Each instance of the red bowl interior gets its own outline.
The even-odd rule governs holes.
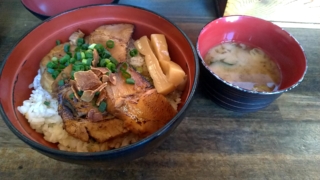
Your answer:
[[[223,17],[215,20],[206,25],[202,30],[198,38],[197,47],[198,53],[202,61],[209,49],[226,41],[232,41],[246,44],[250,46],[261,48],[266,53],[278,64],[282,74],[282,81],[279,88],[279,92],[287,89],[293,87],[302,80],[307,68],[307,63],[305,55],[302,48],[296,40],[286,31],[272,23],[258,18],[247,16],[230,16],[228,17]]]
[[[182,102],[178,108],[181,109],[189,98],[189,96],[194,90],[195,77],[197,77],[197,58],[194,50],[190,42],[178,28],[165,19],[149,11],[129,6],[111,5],[103,5],[99,6],[92,6],[83,8],[49,19],[41,24],[25,36],[16,46],[8,56],[5,62],[0,79],[1,90],[0,95],[0,100],[3,107],[3,110],[13,126],[25,136],[34,141],[53,148],[58,148],[55,144],[49,143],[43,139],[42,135],[35,132],[29,125],[26,119],[17,110],[17,106],[22,105],[22,102],[30,97],[31,90],[27,86],[32,83],[39,67],[39,61],[55,46],[55,42],[58,38],[62,42],[67,41],[72,32],[80,29],[86,34],[88,34],[98,27],[104,24],[121,23],[131,23],[135,25],[135,30],[133,36],[133,40],[145,35],[149,35],[153,33],[161,33],[165,35],[168,43],[171,59],[177,63],[182,67],[189,77],[186,88],[182,95]]]
[[[21,1],[27,8],[36,13],[39,14],[47,16],[52,16],[63,12],[71,9],[83,6],[98,4],[102,4],[111,3],[115,0],[21,0]]]

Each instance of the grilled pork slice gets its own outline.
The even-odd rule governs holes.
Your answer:
[[[127,100],[122,104],[124,105],[117,109],[118,113],[117,112],[117,117],[125,121],[125,125],[128,129],[137,134],[141,137],[145,137],[153,133],[165,125],[171,119],[175,116],[177,112],[171,105],[167,99],[163,95],[158,93],[155,89],[147,91],[139,96],[137,104],[133,101]]]
[[[120,107],[126,98],[127,99],[135,100],[138,95],[152,88],[152,86],[142,75],[138,73],[130,66],[128,67],[127,72],[131,74],[131,78],[135,80],[135,84],[127,84],[119,69],[121,65],[120,64],[117,73],[114,73],[114,79],[115,83],[113,84],[110,83],[106,88],[107,94],[106,92],[106,97],[108,106],[108,110],[111,114],[115,114],[115,107]]]
[[[113,114],[118,118],[124,121],[124,125],[131,131],[137,134],[141,137],[145,137],[151,134],[165,125],[177,112],[171,105],[167,99],[163,95],[158,93],[151,85],[151,84],[132,68],[128,66],[127,72],[131,73],[131,78],[135,80],[135,84],[127,84],[119,69],[115,74],[116,80],[116,85],[109,84],[106,88],[107,93],[108,111]]]
[[[67,85],[61,89],[58,98],[59,102],[59,106],[58,110],[59,114],[63,120],[65,129],[70,135],[83,141],[88,142],[90,138],[94,139],[98,142],[102,143],[117,137],[123,135],[128,132],[124,125],[124,121],[113,117],[113,116],[106,113],[103,114],[98,111],[96,106],[90,102],[79,101],[75,98],[70,98],[70,94],[74,91]],[[96,120],[95,118],[92,119],[88,117],[89,112],[100,113],[101,119]]]
[[[128,44],[134,29],[134,26],[131,24],[113,24],[111,25],[104,25],[99,27],[93,32],[89,35],[87,39],[89,44],[101,44],[110,51],[111,55],[118,61],[120,62],[124,62],[126,61],[127,51]],[[106,47],[106,43],[109,39],[110,40],[114,41],[114,47],[110,49]]]

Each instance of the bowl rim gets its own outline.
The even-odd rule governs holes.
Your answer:
[[[51,15],[44,13],[38,12],[40,11],[35,11],[28,6],[24,3],[27,0],[20,0],[21,4],[30,12],[39,18],[43,20],[53,16],[57,15],[61,13],[64,13],[62,12],[54,14],[56,15]],[[108,3],[102,3],[94,4],[92,5],[97,5],[112,4],[116,4],[120,1],[118,0],[113,0],[112,2]],[[64,12],[80,8],[81,7],[92,6],[90,5],[83,5],[85,6],[81,6],[69,9],[64,11]]]
[[[308,68],[308,62],[306,54],[304,49],[294,36],[283,28],[275,24],[270,21],[260,18],[252,16],[246,15],[229,15],[227,16],[221,17],[213,20],[209,22],[203,27],[201,29],[196,42],[196,50],[200,60],[202,64],[205,68],[207,70],[217,79],[225,84],[230,87],[246,93],[264,95],[271,95],[280,94],[288,91],[291,90],[300,84],[303,80],[307,72]],[[205,62],[200,53],[199,46],[199,40],[200,36],[205,29],[207,27],[214,22],[220,20],[228,18],[229,17],[239,17],[251,19],[255,19],[269,24],[275,27],[276,27],[289,36],[294,40],[301,49],[302,52],[305,60],[306,64],[304,72],[298,81],[290,86],[290,87],[280,90],[270,92],[262,91],[256,91],[245,89],[228,82],[221,78],[210,69],[208,67]]]
[[[140,10],[146,11],[154,14],[168,22],[174,26],[183,36],[188,43],[191,49],[194,56],[195,67],[195,75],[193,79],[193,82],[190,93],[181,109],[178,112],[170,121],[151,135],[136,142],[123,147],[118,148],[104,151],[92,152],[75,152],[65,151],[48,147],[30,139],[25,136],[18,130],[15,127],[11,122],[4,110],[1,101],[1,96],[0,99],[0,113],[5,123],[12,132],[20,139],[28,145],[33,148],[47,154],[58,154],[75,160],[76,159],[86,160],[102,156],[106,157],[110,157],[118,153],[123,153],[127,152],[155,139],[160,135],[164,133],[169,130],[170,126],[180,119],[178,118],[183,115],[191,102],[196,91],[198,84],[199,76],[200,72],[198,56],[197,55],[196,50],[192,42],[182,29],[180,28],[170,20],[162,15],[151,10],[145,8],[132,5],[116,4],[101,4],[97,5],[89,5],[76,8],[61,13],[51,17],[37,24],[20,37],[20,38],[11,48],[5,57],[0,67],[0,81],[1,79],[1,75],[9,56],[18,44],[29,34],[35,29],[39,26],[48,22],[57,17],[61,16],[65,14],[71,13],[80,9],[92,8],[105,6],[109,7],[113,6],[117,7],[134,8]]]

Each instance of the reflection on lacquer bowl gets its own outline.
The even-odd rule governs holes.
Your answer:
[[[103,4],[107,4],[114,3],[112,4],[118,3],[119,0],[21,0],[21,2],[25,8],[38,18],[43,20],[51,16],[53,16],[61,13],[65,11],[69,10],[83,6],[92,5]]]
[[[294,37],[284,30],[271,22],[258,18],[247,16],[229,16],[214,20],[206,25],[201,31],[197,41],[197,51],[201,61],[200,66],[201,75],[200,80],[205,86],[206,91],[218,105],[230,110],[242,112],[251,112],[259,110],[267,106],[271,103],[283,93],[295,87],[302,81],[307,70],[307,62],[306,57],[302,48]],[[262,52],[264,57],[269,57],[271,61],[278,70],[279,78],[276,88],[272,87],[271,91],[252,89],[241,86],[237,82],[241,78],[248,77],[251,71],[256,71],[257,74],[251,77],[256,77],[265,72],[257,72],[257,67],[250,68],[252,61],[242,57],[246,52],[241,51],[242,55],[237,54],[229,59],[224,53],[235,52],[239,50],[227,49],[232,45],[241,49],[249,48],[248,52],[250,53],[250,48],[259,49],[251,52]],[[208,52],[212,47],[216,47],[213,53],[217,53],[209,57]],[[235,76],[234,70],[238,67],[239,73]],[[244,66],[249,67],[241,74],[240,70],[244,70]],[[233,75],[234,79],[229,78]],[[222,49],[216,48],[222,46]],[[232,43],[228,45],[224,43]],[[271,73],[272,77],[275,73]],[[214,59],[214,56],[219,58]],[[223,69],[218,67],[225,67]],[[267,69],[261,69],[264,71]]]
[[[199,64],[196,51],[188,37],[176,26],[168,20],[160,15],[145,9],[132,6],[118,5],[98,5],[84,7],[47,19],[23,37],[10,52],[4,60],[1,68],[0,87],[1,85],[0,100],[1,104],[0,111],[4,121],[14,134],[32,148],[45,155],[55,159],[67,162],[88,165],[102,165],[105,167],[121,163],[128,162],[139,157],[143,156],[152,151],[162,143],[173,131],[183,119],[187,109],[195,92],[198,80],[199,68]],[[44,139],[43,135],[31,128],[26,118],[16,108],[29,98],[32,91],[29,87],[37,73],[41,59],[55,46],[58,38],[61,42],[67,42],[69,37],[72,33],[81,29],[85,34],[89,34],[102,25],[118,24],[119,23],[128,23],[134,25],[134,30],[131,38],[135,40],[145,35],[149,37],[151,34],[158,33],[165,35],[169,49],[171,59],[179,65],[187,75],[187,80],[181,96],[181,102],[177,108],[178,111],[169,122],[162,126],[152,134],[132,144],[117,148],[119,144],[114,146],[117,150],[112,148],[105,151],[93,152],[72,152],[59,150],[57,144],[48,142]],[[109,148],[100,146],[99,148]],[[41,105],[45,104],[40,102]]]

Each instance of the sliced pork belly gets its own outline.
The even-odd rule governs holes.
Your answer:
[[[118,118],[119,118],[125,121],[125,126],[130,130],[135,133],[140,135],[140,137],[145,137],[153,133],[165,125],[168,121],[174,117],[177,112],[171,105],[167,99],[163,95],[158,93],[155,89],[147,91],[139,96],[137,103],[129,100],[126,100],[121,107],[118,108],[117,111],[122,113],[118,113]]]
[[[126,61],[127,53],[127,49],[129,42],[130,39],[134,29],[134,26],[131,24],[113,24],[111,25],[105,25],[98,27],[95,31],[90,34],[87,39],[89,44],[93,44],[93,43],[97,44],[101,44],[110,51],[111,55],[119,62],[124,62]],[[114,41],[114,46],[111,50],[106,47],[106,41],[110,40]]]
[[[125,128],[124,127],[124,123],[122,120],[116,119],[109,119],[111,120],[107,120],[96,122],[85,121],[85,126],[90,136],[96,140],[97,142],[101,143],[113,138],[117,137],[124,134],[128,132],[129,131]]]
[[[152,86],[143,76],[136,72],[133,68],[129,66],[127,70],[127,72],[131,74],[131,78],[135,80],[135,84],[127,84],[121,73],[119,69],[117,73],[114,73],[115,83],[113,84],[109,84],[106,88],[107,93],[106,96],[107,101],[108,105],[108,111],[112,114],[116,113],[115,111],[115,107],[118,107],[122,105],[124,98],[130,99],[134,100],[137,95],[141,93],[143,93],[147,90],[152,88]]]
[[[157,93],[157,92],[146,79],[138,73],[132,68],[128,66],[127,72],[131,73],[131,78],[135,80],[135,84],[127,84],[122,76],[120,70],[115,74],[116,80],[116,84],[112,85],[108,85],[106,88],[107,92],[108,112],[113,113],[118,119],[124,120],[124,124],[128,129],[137,134],[141,137],[145,137],[151,134],[160,128],[168,122],[177,112],[171,105],[167,99],[161,94]]]

